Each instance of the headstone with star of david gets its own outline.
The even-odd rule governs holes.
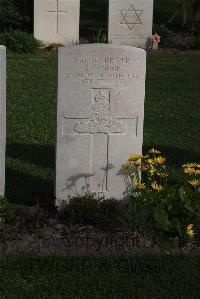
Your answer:
[[[68,196],[76,196],[88,193],[95,193],[99,196],[122,198],[126,196],[127,188],[121,169],[122,164],[126,161],[131,152],[142,154],[145,84],[146,60],[145,50],[131,47],[116,45],[90,44],[92,45],[69,46],[59,49],[58,74],[57,123],[56,176],[56,195],[59,206],[60,200],[67,200]]]
[[[80,6],[80,0],[34,0],[34,37],[42,41],[46,45],[54,43],[67,44],[75,44],[79,42],[79,28]]]
[[[109,0],[109,36],[109,42],[116,44],[126,45],[143,48],[146,48],[152,34],[153,10],[153,0]]]
[[[4,196],[5,180],[5,156],[6,136],[6,49],[4,46],[0,46],[0,196]]]

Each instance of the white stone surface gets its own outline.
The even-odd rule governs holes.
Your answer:
[[[67,199],[68,195],[82,195],[87,192],[94,192],[101,196],[123,198],[126,194],[126,186],[120,170],[122,165],[127,159],[130,152],[142,153],[145,86],[146,60],[146,54],[144,50],[131,47],[114,45],[90,44],[92,45],[71,46],[59,49],[58,78],[57,123],[56,181],[56,196],[58,201]]]
[[[34,37],[42,41],[46,44],[56,43],[67,44],[73,44],[79,42],[79,29],[80,7],[80,0],[34,0]]]
[[[5,156],[6,136],[6,49],[4,46],[0,46],[0,196],[4,196],[5,182]]]
[[[135,47],[146,48],[146,44],[152,34],[153,10],[153,0],[109,0],[109,30],[108,37],[110,43],[133,46]]]

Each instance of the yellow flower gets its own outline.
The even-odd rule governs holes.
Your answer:
[[[196,175],[200,175],[200,164],[194,163],[186,163],[188,164],[184,164],[183,167],[182,165],[184,173],[189,174],[187,175],[192,175],[192,174]]]
[[[148,170],[146,166],[142,165],[141,166],[141,171],[147,171]]]
[[[137,161],[143,158],[143,155],[132,154],[130,155],[129,156],[129,160],[132,161]]]
[[[153,176],[156,172],[156,168],[155,167],[151,165],[150,168],[149,173],[150,171],[151,176]]]
[[[196,169],[194,173],[194,174],[199,175],[200,175],[200,169]]]
[[[149,153],[152,154],[161,154],[161,152],[153,148],[149,150]]]
[[[149,159],[147,160],[150,165],[153,165],[154,164],[154,160],[153,159]]]
[[[122,165],[122,171],[126,174],[129,172],[130,166],[127,162],[126,164]]]
[[[156,191],[160,192],[160,191],[164,190],[162,189],[164,188],[155,181],[151,184],[153,190]]]
[[[136,189],[142,190],[146,189],[146,187],[145,183],[137,182],[136,186],[135,184]]]
[[[141,161],[139,160],[134,161],[136,160],[128,160],[128,162],[130,165],[131,166],[140,166],[141,165]]]
[[[159,176],[163,178],[168,177],[169,176],[167,172],[159,172],[157,173],[158,175]]]
[[[184,174],[185,173],[189,175],[191,175],[195,173],[195,169],[193,168],[187,167],[189,168],[185,168],[184,170]]]
[[[187,163],[181,166],[184,168],[188,168],[195,167],[196,164],[194,163]]]
[[[189,237],[192,238],[194,237],[195,233],[194,225],[193,224],[189,224],[186,229],[186,232]]]
[[[194,163],[187,163],[181,166],[184,168],[200,168],[200,164]]]
[[[157,164],[163,165],[166,161],[166,159],[167,158],[160,156],[154,159],[154,163]]]
[[[195,187],[199,186],[200,184],[200,180],[194,179],[190,181],[188,181],[189,184]]]

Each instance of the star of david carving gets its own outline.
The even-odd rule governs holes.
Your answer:
[[[138,10],[134,8],[133,4],[131,4],[128,10],[120,10],[122,17],[123,17],[120,23],[121,24],[126,24],[128,27],[130,31],[138,24],[142,24],[141,16],[143,12],[143,10]]]

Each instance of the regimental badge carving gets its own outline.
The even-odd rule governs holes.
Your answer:
[[[82,133],[91,133],[89,134],[102,133],[106,134],[113,133],[126,133],[127,131],[127,127],[125,123],[119,120],[112,115],[110,107],[110,89],[103,88],[95,88],[97,89],[92,89],[92,116],[90,120],[81,121],[76,123],[74,128],[75,132]]]
[[[131,4],[128,10],[121,10],[120,12],[123,18],[122,19],[120,23],[121,24],[126,24],[130,31],[132,31],[135,26],[135,25],[142,24],[141,15],[142,17],[143,11],[144,10],[138,10],[134,8],[133,4]]]

